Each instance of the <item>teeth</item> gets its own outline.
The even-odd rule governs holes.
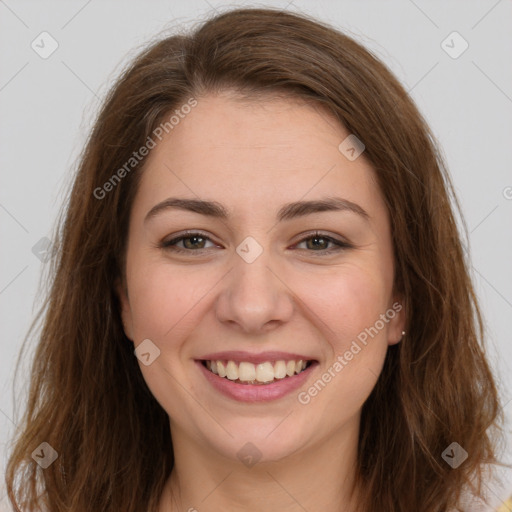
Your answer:
[[[251,363],[245,362],[241,362],[239,365],[239,379],[242,381],[252,381],[256,380],[256,372],[255,365]]]
[[[286,377],[286,365],[285,361],[281,360],[280,360],[275,363],[274,368],[274,377],[277,379],[281,379],[285,377]]]
[[[226,377],[226,370],[223,362],[221,361],[217,361],[217,371],[219,376],[222,377]]]
[[[295,361],[288,361],[286,364],[286,373],[289,377],[290,376],[294,375],[295,371],[296,364]]]
[[[261,363],[256,366],[256,380],[263,383],[270,382],[274,380],[274,370],[273,365],[269,362],[264,362],[266,363]]]
[[[232,361],[228,361],[226,368],[226,375],[229,380],[237,380],[238,378],[238,366]]]
[[[290,361],[279,360],[275,362],[266,362],[258,364],[254,364],[249,362],[241,362],[238,364],[230,359],[229,361],[206,361],[206,367],[215,374],[233,381],[237,381],[249,383],[270,383],[277,379],[281,379],[301,373],[307,366],[307,361],[302,360]]]

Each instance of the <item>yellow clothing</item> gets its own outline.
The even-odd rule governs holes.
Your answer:
[[[498,512],[512,512],[512,495],[507,501],[503,503],[497,511]]]

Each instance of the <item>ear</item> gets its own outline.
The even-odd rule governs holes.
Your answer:
[[[121,318],[123,325],[124,332],[128,339],[133,340],[133,322],[130,304],[129,302],[127,286],[124,280],[120,278],[118,278],[115,283],[115,287],[116,293],[118,297],[121,308]]]
[[[400,342],[403,336],[402,332],[405,330],[406,314],[403,295],[394,295],[392,303],[385,314],[389,318],[388,335],[388,345],[394,345]]]

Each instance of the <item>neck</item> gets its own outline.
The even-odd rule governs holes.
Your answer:
[[[357,458],[358,420],[332,435],[328,441],[324,440],[301,449],[278,461],[259,462],[251,467],[246,466],[236,459],[231,459],[210,450],[206,446],[200,447],[176,427],[172,426],[175,464],[162,496],[159,512],[175,512],[179,511],[196,512],[215,512],[222,510],[254,512],[263,510],[289,512],[319,511],[326,512],[358,512],[356,492],[354,485]]]

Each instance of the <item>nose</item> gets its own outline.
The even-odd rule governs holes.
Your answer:
[[[265,255],[265,251],[255,262],[248,263],[236,255],[234,257],[234,268],[226,277],[216,302],[216,318],[221,322],[237,329],[242,332],[255,334],[268,332],[289,321],[292,316],[294,309],[293,295],[284,279],[280,278],[277,270],[273,269]]]

